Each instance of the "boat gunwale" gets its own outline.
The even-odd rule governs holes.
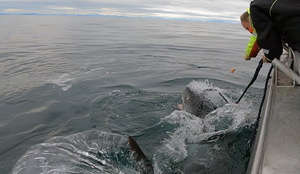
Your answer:
[[[264,156],[264,151],[265,149],[269,125],[269,121],[273,111],[274,102],[276,91],[275,92],[276,86],[275,81],[276,75],[275,77],[275,72],[273,69],[273,75],[271,79],[269,81],[271,82],[268,89],[267,94],[267,98],[264,103],[264,108],[262,117],[260,118],[260,122],[256,136],[254,145],[251,154],[250,160],[248,164],[247,170],[246,174],[257,174],[261,173],[262,169],[262,163]]]

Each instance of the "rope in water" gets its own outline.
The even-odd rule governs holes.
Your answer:
[[[271,76],[270,75],[272,71],[273,67],[272,65],[267,75],[266,81],[265,84],[264,91],[262,99],[258,113],[258,116],[255,123],[254,127],[254,131],[250,139],[250,144],[249,142],[250,148],[251,151],[252,149],[257,132],[258,129],[261,116],[261,114],[264,102],[266,95],[268,84],[268,82]],[[254,75],[252,79],[246,88],[241,96],[236,103],[238,104],[248,89],[255,81],[256,80],[260,70],[261,70],[263,63],[263,59],[261,59],[257,67]]]
[[[261,114],[264,102],[266,95],[268,84],[269,80],[271,76],[270,75],[272,71],[273,67],[272,65],[267,75],[266,81],[265,84],[264,91],[261,103],[259,108],[258,115],[256,119],[256,121],[254,127],[254,132],[248,137],[250,137],[249,148],[249,152],[251,152],[254,144],[255,140],[259,125],[261,117]],[[248,89],[255,81],[256,80],[260,70],[261,70],[263,63],[263,59],[261,59],[257,67],[254,75],[252,79],[246,88],[241,96],[236,103],[239,103],[242,98]],[[247,163],[248,165],[248,162]]]
[[[257,67],[254,75],[252,79],[246,88],[241,96],[238,100],[239,101],[234,102],[237,104],[238,104],[248,89],[255,81],[257,78],[260,70],[261,70],[263,63],[263,59],[261,59]]]
[[[250,144],[250,149],[251,151],[254,144],[254,141],[256,136],[259,125],[260,120],[261,116],[261,114],[264,102],[266,95],[269,79],[271,78],[270,74],[271,74],[273,67],[274,66],[271,66],[269,72],[268,72],[265,84],[264,91],[262,99],[259,110],[257,119],[256,120],[255,124],[254,131],[250,140],[249,146]]]

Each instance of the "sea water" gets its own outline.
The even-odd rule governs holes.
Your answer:
[[[256,82],[249,90],[239,104],[234,104],[252,78],[259,59],[244,62],[244,53],[250,35],[237,23],[220,23],[193,21],[129,18],[70,16],[16,16],[2,15],[0,19],[1,28],[0,71],[0,173],[137,173],[127,141],[129,135],[133,136],[153,165],[155,173],[244,173],[250,156],[249,142],[260,103],[268,65],[264,66]],[[187,85],[193,85],[201,91],[206,88],[212,88],[222,91],[231,102],[221,106],[202,119],[177,109],[177,103],[181,102],[181,93]],[[230,74],[231,69],[237,67],[234,74]]]

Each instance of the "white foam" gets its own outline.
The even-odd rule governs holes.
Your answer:
[[[203,90],[212,89],[217,89],[217,88],[213,86],[214,85],[210,83],[209,80],[206,79],[205,81],[196,81],[194,80],[187,85],[187,87],[188,87],[193,91],[198,93],[202,93]]]
[[[211,112],[202,119],[184,111],[175,110],[169,115],[161,119],[160,124],[167,122],[168,123],[177,126],[174,130],[167,132],[170,137],[162,141],[162,146],[154,156],[153,158],[155,170],[159,173],[162,171],[171,170],[167,166],[175,163],[182,162],[191,155],[193,156],[194,152],[191,148],[201,149],[201,144],[207,144],[204,142],[209,142],[212,147],[208,150],[222,151],[222,148],[216,144],[211,144],[212,143],[216,142],[225,134],[232,132],[236,132],[240,130],[240,128],[251,125],[255,122],[255,115],[251,114],[252,110],[251,109],[252,104],[251,101],[242,101],[239,104],[231,103],[224,105]],[[194,81],[187,85],[194,90],[200,92],[206,89],[218,89],[206,81],[204,82]],[[206,165],[205,158],[202,164]],[[204,154],[206,152],[198,152]]]
[[[202,81],[196,81],[194,80],[187,85],[187,87],[188,87],[194,92],[198,94],[202,94],[204,90],[215,90],[221,93],[227,92],[225,90],[215,86],[210,82],[209,81],[207,78],[206,80]],[[229,100],[225,95],[224,97],[229,101]]]
[[[92,71],[90,72],[102,70],[104,68],[96,68],[94,69],[89,70]]]
[[[64,91],[66,91],[72,87],[71,83],[70,85],[68,85],[64,87],[60,88]]]
[[[66,73],[58,77],[58,79],[50,79],[45,81],[58,85],[57,86],[63,87],[61,89],[64,91],[66,91],[72,87],[72,83],[71,85],[72,81],[76,78],[72,78],[68,77],[71,75]]]
[[[12,171],[13,174],[42,173],[46,174],[55,173],[84,173],[88,174],[97,173],[137,173],[133,167],[129,167],[115,159],[116,157],[122,161],[126,161],[127,164],[131,162],[126,155],[129,150],[128,145],[128,141],[127,137],[120,135],[97,130],[88,131],[62,137],[55,137],[45,142],[32,147],[21,157],[15,165]]]

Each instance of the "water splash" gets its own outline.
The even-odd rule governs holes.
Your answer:
[[[77,82],[79,79],[84,78],[90,77],[92,76],[96,76],[100,74],[103,76],[105,76],[110,73],[105,70],[105,68],[99,67],[97,67],[101,65],[99,62],[96,62],[92,64],[85,64],[85,66],[79,67],[79,70],[77,70],[71,71],[67,73],[64,73],[57,78],[51,79],[46,80],[46,82],[55,84],[60,87],[62,91],[66,91],[70,89],[71,88],[73,83]]]
[[[46,80],[47,82],[55,84],[61,87],[63,88],[60,88],[64,91],[66,91],[72,87],[72,81],[76,78],[70,78],[70,74],[64,73],[66,74],[64,74],[59,77],[57,78],[59,79],[52,79]]]
[[[195,94],[199,95],[203,95],[209,100],[219,107],[223,106],[226,103],[225,100],[230,102],[231,101],[225,94],[227,91],[221,88],[217,87],[207,79],[203,81],[196,81],[194,80],[187,85]]]
[[[116,173],[120,174],[125,173],[136,173],[135,169],[132,166],[131,152],[128,146],[127,137],[116,134],[96,130],[92,130],[63,137],[56,137],[45,142],[34,146],[26,152],[26,153],[16,164],[12,173],[15,174],[42,173],[47,174],[54,173],[58,174],[69,173],[81,173],[85,174],[102,173]]]
[[[250,127],[255,121],[255,117],[251,108],[251,102],[247,101],[242,101],[240,104],[230,103],[224,105],[211,112],[202,119],[184,111],[180,111],[176,110],[169,115],[161,119],[160,124],[168,123],[173,125],[177,125],[173,131],[166,132],[170,136],[162,141],[162,146],[153,157],[154,165],[156,173],[163,173],[167,172],[178,173],[192,173],[196,171],[205,172],[209,172],[211,168],[216,169],[216,165],[220,162],[226,166],[226,162],[222,161],[225,158],[229,158],[231,152],[226,151],[228,144],[227,139],[222,137],[229,136],[232,134],[238,134],[240,130],[246,127]],[[196,92],[200,93],[207,89],[211,88],[216,89],[214,86],[207,81],[202,82],[194,81],[187,85]]]
[[[233,134],[238,134],[240,130],[254,123],[255,119],[253,114],[251,101],[243,100],[238,104],[231,103],[221,106],[207,115],[202,119],[184,111],[174,111],[160,120],[158,129],[164,125],[170,125],[170,129],[166,129],[166,138],[160,142],[161,144],[152,157],[152,160],[155,173],[223,173],[214,170],[227,170],[228,161],[234,161],[231,156],[230,151],[239,150],[228,146],[234,146],[231,139],[237,137]],[[84,173],[88,174],[93,173],[138,173],[135,169],[135,164],[131,157],[131,153],[127,141],[127,137],[116,134],[93,130],[64,137],[57,137],[40,144],[34,146],[18,161],[13,170],[13,174],[32,173]],[[218,88],[207,82],[194,81],[189,84],[195,90],[201,91],[210,88]],[[120,95],[120,90],[113,90],[108,96]],[[137,93],[136,91],[128,94],[132,95]],[[147,159],[151,159],[150,155]]]

